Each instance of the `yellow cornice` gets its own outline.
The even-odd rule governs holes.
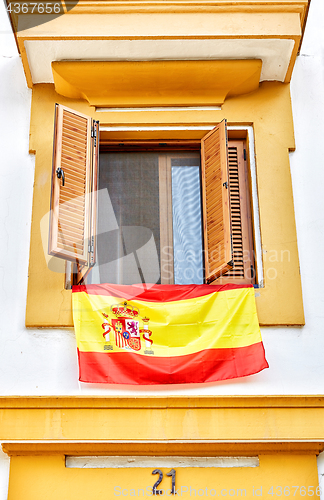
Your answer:
[[[86,456],[91,455],[100,456],[151,456],[187,456],[191,457],[196,456],[248,456],[276,454],[303,455],[317,455],[324,450],[324,442],[318,441],[269,442],[265,441],[260,441],[240,443],[233,441],[202,443],[196,441],[192,443],[180,442],[125,442],[46,442],[4,442],[2,445],[2,450],[10,456],[47,455],[82,455]]]
[[[208,13],[298,13],[300,16],[302,31],[304,31],[305,23],[309,6],[311,0],[169,0],[149,1],[141,0],[133,1],[121,0],[117,1],[103,0],[99,1],[79,0],[78,4],[69,12],[65,15],[90,14],[112,14],[125,13],[129,14],[134,13]],[[12,12],[10,15],[14,30],[17,30],[19,15]],[[19,3],[23,4],[24,0],[19,0]],[[69,1],[64,3],[68,5]]]
[[[256,408],[313,408],[324,409],[324,395],[271,395],[267,396],[150,396],[33,396],[0,396],[0,410],[11,409],[127,409],[179,409],[188,408],[204,409],[247,408],[251,409]]]
[[[55,397],[0,397],[0,441],[5,443],[6,450],[10,453],[8,442],[17,444],[10,449],[12,453],[22,451],[21,444],[25,442],[25,446],[43,444],[45,452],[49,445],[62,443],[58,450],[62,450],[62,446],[70,445],[75,450],[75,443],[81,444],[80,453],[89,452],[114,453],[119,450],[126,454],[132,453],[137,449],[145,454],[158,446],[161,454],[165,453],[167,443],[175,453],[216,453],[254,453],[258,448],[274,452],[281,449],[286,452],[317,453],[324,448],[324,396],[265,396],[191,397],[181,396],[95,397],[91,396]]]
[[[31,71],[25,48],[25,41],[48,40],[54,44],[58,41],[79,40],[83,43],[87,40],[95,40],[99,41],[110,40],[178,39],[189,40],[193,38],[198,40],[219,39],[286,39],[294,40],[294,46],[284,82],[289,82],[304,30],[310,0],[198,0],[120,1],[114,2],[106,0],[92,2],[80,0],[76,6],[66,14],[45,22],[42,14],[38,15],[44,24],[20,31],[16,35],[18,48],[21,54],[28,86],[33,87]],[[214,15],[222,17],[219,23],[215,22],[215,33],[209,26],[206,32],[196,32],[190,23],[191,13],[203,16]],[[169,30],[170,20],[165,21],[165,15],[182,15],[186,18],[180,26],[189,28],[183,31],[175,32]],[[157,27],[156,34],[147,28],[147,21],[139,21],[133,13],[144,19],[147,14],[154,16],[153,25]],[[16,31],[20,20],[21,28],[24,24],[23,14],[11,13],[12,25]],[[115,15],[120,18],[113,20],[109,15]],[[223,20],[230,17],[228,26]],[[108,29],[109,22],[113,26],[113,30]],[[61,53],[61,60],[66,59]],[[179,19],[175,22],[179,26]],[[255,57],[259,54],[256,50]]]
[[[226,0],[171,0],[147,1],[143,0],[133,1],[116,1],[104,0],[95,2],[80,0],[76,6],[68,14],[93,14],[116,13],[125,12],[129,13],[160,12],[207,12],[280,12],[300,12],[303,16],[310,0]]]

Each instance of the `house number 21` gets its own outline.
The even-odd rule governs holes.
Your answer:
[[[163,478],[163,474],[161,470],[160,469],[156,469],[152,471],[152,474],[159,474],[159,478],[155,483],[153,486],[152,493],[154,495],[158,495],[164,493],[163,489],[162,491],[157,489],[158,486],[161,482]],[[171,481],[171,494],[174,495],[176,494],[175,484],[175,480],[176,472],[174,469],[171,469],[166,475],[172,478]]]

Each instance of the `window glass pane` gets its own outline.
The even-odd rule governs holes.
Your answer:
[[[160,229],[159,224],[159,170],[158,153],[129,152],[125,153],[100,153],[99,189],[108,189],[109,197],[105,198],[99,195],[98,212],[99,229],[97,242],[100,283],[106,283],[132,284],[141,282],[154,283],[159,282]],[[113,217],[115,224],[110,224]],[[100,201],[106,199],[105,203]]]
[[[174,282],[177,284],[188,284],[192,283],[199,284],[203,283],[202,235],[201,216],[200,173],[199,158],[174,158],[171,162],[172,186],[173,231],[174,263]]]

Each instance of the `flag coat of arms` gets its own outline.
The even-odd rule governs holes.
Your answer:
[[[131,286],[106,284],[102,285],[81,285],[73,287],[73,313],[79,362],[79,379],[84,382],[124,384],[173,384],[209,382],[251,375],[268,367],[264,351],[256,310],[253,286],[239,285],[135,285]]]

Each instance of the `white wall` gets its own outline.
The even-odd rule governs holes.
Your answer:
[[[77,362],[74,335],[72,331],[49,329],[28,329],[24,327],[34,166],[34,158],[28,154],[29,115],[31,91],[27,89],[20,59],[16,51],[12,36],[7,35],[10,26],[3,27],[0,34],[1,49],[0,78],[1,113],[0,130],[2,160],[0,168],[0,345],[0,395],[43,394],[157,394],[317,394],[323,392],[324,363],[323,304],[322,284],[324,273],[319,264],[324,241],[323,228],[323,201],[322,190],[324,171],[322,167],[322,139],[321,134],[324,129],[324,107],[323,76],[324,33],[320,28],[319,20],[324,18],[324,3],[320,0],[312,0],[306,33],[301,53],[297,61],[291,85],[296,136],[296,152],[291,154],[291,163],[306,320],[306,326],[302,328],[263,328],[262,333],[270,368],[256,375],[237,380],[203,385],[143,388],[100,386],[77,383]],[[4,8],[1,2],[1,19],[6,23]]]

